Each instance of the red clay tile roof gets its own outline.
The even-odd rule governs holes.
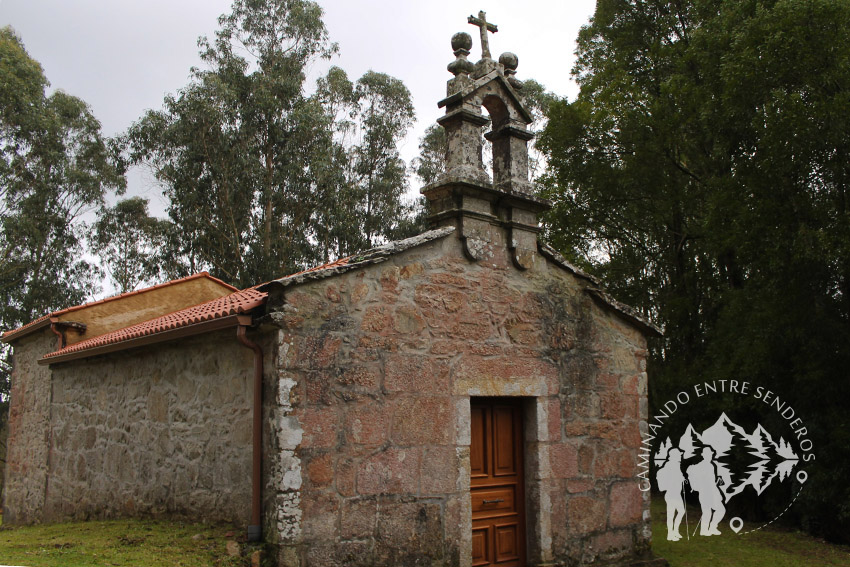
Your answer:
[[[244,314],[264,304],[267,299],[267,293],[259,290],[272,282],[267,282],[226,296],[121,329],[75,343],[57,351],[44,355],[42,363],[74,353],[104,347],[172,331],[192,325],[215,320],[234,315]],[[394,253],[437,237],[442,237],[452,232],[454,228],[443,228],[413,238],[379,247],[361,254],[347,257],[292,274],[276,281],[281,281],[301,275],[327,270],[331,271],[370,264],[376,261],[373,256],[385,259]],[[161,285],[168,285],[175,282],[169,282]]]
[[[160,317],[75,343],[57,351],[44,355],[45,359],[94,348],[173,330],[195,324],[231,315],[244,314],[265,303],[268,294],[259,291],[254,288],[249,288],[226,296],[168,314]]]
[[[3,342],[8,342],[20,336],[24,336],[33,331],[47,325],[50,321],[51,316],[55,314],[50,313],[32,321],[16,329],[5,331],[0,337]]]
[[[207,272],[201,272],[186,277],[169,281],[149,287],[112,296],[99,300],[67,308],[50,313],[32,321],[16,329],[7,331],[2,334],[2,340],[6,342],[20,336],[23,336],[49,323],[50,318],[65,314],[96,305],[113,301],[159,289],[192,280],[204,277],[214,281],[234,291],[238,291],[238,288],[230,285],[212,276]]]
[[[244,314],[264,304],[268,293],[258,290],[259,285],[226,296],[155,318],[150,320],[84,340],[43,356],[43,360],[47,360],[65,355],[129,341],[162,333],[232,315]],[[293,275],[333,268],[345,265],[350,258],[342,258],[335,261],[308,269]]]

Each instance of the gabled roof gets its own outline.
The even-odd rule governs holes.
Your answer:
[[[51,319],[55,319],[72,313],[108,303],[119,301],[149,293],[169,287],[204,278],[232,291],[238,291],[235,287],[215,278],[205,271],[185,277],[173,280],[138,290],[127,292],[95,301],[52,312],[39,318],[16,329],[4,332],[0,340],[7,343],[20,338],[45,327],[51,323]]]
[[[329,277],[386,261],[398,253],[447,236],[455,231],[455,227],[445,227],[426,232],[414,237],[389,243],[355,255],[343,258],[206,302],[78,342],[46,355],[40,360],[39,364],[52,364],[156,343],[238,325],[251,324],[251,312],[267,303],[267,290],[273,287],[288,287]],[[574,266],[548,245],[541,244],[539,248],[543,255],[558,265],[591,284],[584,289],[595,299],[627,321],[652,334],[661,334],[660,329],[644,319],[632,309],[615,300],[599,288],[599,280]],[[49,315],[44,318],[49,324]],[[26,327],[35,325],[40,319]],[[170,281],[162,286],[175,283]],[[14,332],[19,333],[23,327]]]
[[[265,291],[274,286],[287,287],[336,275],[368,265],[385,261],[397,253],[446,236],[454,232],[455,227],[446,227],[426,232],[408,239],[389,243],[383,246],[328,264],[276,280],[259,287]],[[602,289],[602,282],[594,276],[585,272],[571,263],[553,248],[547,244],[539,243],[538,247],[542,255],[579,278],[590,283],[584,289],[592,298],[624,320],[650,335],[663,336],[663,331],[629,306],[619,302]]]
[[[448,235],[454,231],[453,226],[430,231],[411,238],[390,243],[367,251],[318,266],[263,284],[133,325],[78,342],[46,355],[40,360],[39,364],[52,364],[155,343],[242,324],[251,324],[246,315],[265,304],[267,297],[266,289],[271,285],[281,285],[285,287],[334,275],[372,264],[383,262],[393,255],[405,250]]]
[[[81,358],[154,343],[235,325],[240,322],[236,317],[246,314],[265,303],[268,294],[258,291],[255,287],[233,293],[229,295],[134,325],[82,341],[45,355],[39,362],[45,364]]]
[[[442,108],[446,106],[457,102],[475,91],[492,80],[497,80],[503,87],[516,106],[518,110],[527,123],[533,122],[533,118],[516,92],[501,72],[494,69],[473,82],[459,91],[454,93],[438,102],[438,108]]]
[[[259,288],[265,290],[275,286],[288,287],[309,281],[321,279],[361,268],[366,266],[383,262],[389,259],[396,254],[446,236],[454,232],[456,228],[451,226],[428,231],[406,239],[390,242],[386,244],[324,265],[268,282]]]

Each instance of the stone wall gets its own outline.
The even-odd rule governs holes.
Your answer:
[[[237,342],[234,328],[195,337],[52,366],[52,387],[41,393],[49,403],[50,428],[47,440],[49,477],[43,477],[35,501],[20,501],[21,490],[10,485],[5,509],[19,522],[166,514],[197,519],[230,521],[245,525],[250,519],[251,470],[252,352]],[[27,389],[37,382],[32,377],[51,373],[41,365],[34,374],[21,364],[15,371],[27,372]],[[17,437],[12,447],[29,451],[37,445]],[[10,459],[10,471],[19,465]]]
[[[503,242],[494,246],[486,261],[473,262],[464,255],[459,237],[452,235],[400,254],[384,263],[271,293],[269,304],[279,306],[272,316],[280,326],[276,389],[279,402],[273,424],[269,485],[278,515],[268,520],[281,546],[280,565],[470,565],[471,552],[469,456],[470,396],[512,396],[524,399],[526,426],[527,543],[532,564],[583,564],[635,556],[649,541],[648,506],[635,477],[640,442],[639,423],[646,411],[645,341],[640,333],[600,306],[581,287],[588,284],[538,255],[531,270],[517,271]]]
[[[38,365],[36,361],[45,353],[55,349],[57,336],[47,329],[19,340],[15,345],[13,370],[11,381],[8,440],[5,475],[3,511],[3,522],[8,524],[29,523],[37,520],[44,504],[44,491],[47,480],[51,387],[49,368]]]

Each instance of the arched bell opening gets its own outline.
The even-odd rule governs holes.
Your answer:
[[[508,107],[502,99],[498,96],[493,94],[489,94],[483,98],[482,105],[489,115],[491,120],[491,131],[497,131],[507,124],[510,118]]]
[[[528,182],[527,155],[527,147],[526,143],[530,136],[526,137],[515,125],[518,121],[513,119],[508,106],[502,98],[494,94],[488,94],[482,98],[481,104],[491,116],[491,129],[484,136],[490,143],[488,148],[492,154],[492,177],[494,186],[505,189],[523,189]]]

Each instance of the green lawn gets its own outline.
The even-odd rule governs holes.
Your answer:
[[[692,536],[689,541],[685,536],[685,523],[681,525],[682,540],[675,542],[666,541],[666,508],[663,499],[655,498],[652,503],[653,531],[653,550],[655,554],[668,560],[672,567],[829,567],[837,566],[850,567],[850,547],[833,545],[799,532],[787,530],[780,527],[771,527],[744,535],[736,535],[726,524],[719,527],[723,535],[710,537]],[[699,509],[688,507],[691,532],[695,529],[700,513]]]
[[[228,558],[224,543],[233,537],[228,526],[193,525],[176,522],[144,520],[114,520],[8,528],[0,526],[0,565],[19,565],[29,567],[100,567],[105,566],[128,567],[240,567],[251,564],[247,557]],[[726,528],[722,536],[708,537],[694,537],[676,542],[666,541],[666,522],[664,501],[656,499],[652,503],[654,552],[667,559],[673,567],[850,567],[850,547],[832,545],[803,534],[778,528],[772,528],[745,535],[736,535]],[[699,510],[691,508],[689,518],[698,518]]]
[[[235,539],[228,526],[193,525],[176,522],[145,520],[114,520],[17,527],[0,527],[0,565],[17,565],[29,567],[99,567],[103,566],[136,567],[236,567],[250,564],[250,559],[241,557],[228,557],[225,548],[227,539]]]

